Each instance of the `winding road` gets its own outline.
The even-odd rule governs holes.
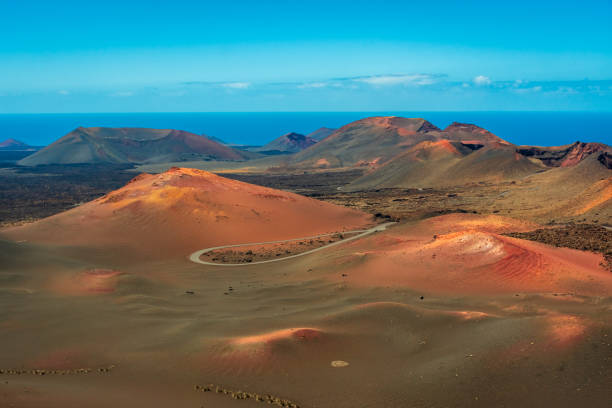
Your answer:
[[[315,236],[274,241],[250,243],[227,245],[207,248],[196,251],[189,256],[189,260],[195,263],[206,265],[219,266],[247,266],[282,261],[303,256],[326,249],[330,247],[363,237],[372,233],[386,230],[391,225],[396,224],[396,222],[390,222],[378,225],[366,230],[342,231],[343,234],[358,233],[357,235],[334,242],[327,245],[297,254],[285,257],[261,261],[246,263],[214,263],[201,260],[200,257],[204,254],[215,250],[245,246],[271,244],[314,239],[327,236],[335,235],[339,232],[323,234]]]

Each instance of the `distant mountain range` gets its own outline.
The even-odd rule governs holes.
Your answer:
[[[250,158],[252,154],[226,146],[202,136],[180,130],[135,128],[113,128],[95,127],[89,128],[79,127],[45,148],[32,155],[21,160],[18,164],[25,165],[58,164],[93,163],[152,163],[173,162],[191,160],[244,160]]]
[[[431,187],[518,179],[557,167],[573,167],[585,161],[592,162],[595,176],[607,178],[612,168],[612,148],[604,144],[576,142],[570,145],[553,147],[516,146],[473,124],[453,123],[442,130],[424,119],[389,116],[365,118],[348,124],[338,129],[321,128],[309,135],[288,133],[261,147],[228,145],[219,140],[179,130],[132,128],[78,128],[47,147],[18,161],[22,165],[87,163],[162,163],[205,160],[242,161],[277,154],[286,155],[281,159],[275,159],[275,163],[290,169],[364,168],[366,173],[345,188],[351,189]],[[0,144],[0,148],[24,148],[25,144],[14,140],[9,140]]]
[[[289,168],[317,169],[351,167],[360,167],[366,170],[365,175],[350,184],[347,189],[430,187],[465,184],[490,181],[495,182],[520,178],[555,167],[571,167],[587,159],[593,161],[604,171],[604,176],[612,166],[612,148],[604,144],[577,142],[571,145],[555,147],[516,146],[473,124],[453,123],[444,129],[440,129],[422,118],[382,117],[371,117],[353,122],[333,132],[319,142],[289,157],[285,164]]]
[[[353,122],[337,130],[315,145],[295,155],[295,162],[303,166],[328,167],[338,167],[370,165],[382,164],[393,157],[419,143],[427,141],[432,142],[444,140],[463,142],[476,145],[489,145],[494,143],[498,145],[511,145],[489,132],[472,125],[452,124],[443,131],[427,121],[419,118],[415,119],[398,117],[372,117]]]

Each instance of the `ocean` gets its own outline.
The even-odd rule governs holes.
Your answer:
[[[261,145],[287,132],[309,133],[323,126],[337,128],[358,119],[370,116],[391,115],[424,118],[441,128],[455,121],[475,124],[489,130],[500,137],[515,144],[543,145],[547,146],[568,144],[576,141],[591,142],[602,142],[612,146],[612,112],[394,112],[293,112],[247,113],[89,113],[67,114],[0,114],[0,141],[9,138],[15,138],[31,145],[43,146],[51,143],[77,127],[82,126],[173,128],[216,137],[230,143],[253,145]]]

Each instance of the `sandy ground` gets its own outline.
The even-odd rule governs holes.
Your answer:
[[[568,407],[572,406],[609,407],[612,378],[612,275],[597,265],[602,255],[549,246],[500,235],[509,230],[529,230],[533,224],[506,218],[462,214],[439,217],[416,223],[405,223],[370,236],[314,254],[271,264],[221,268],[190,263],[186,257],[142,261],[97,247],[88,248],[1,240],[0,250],[0,369],[77,370],[70,374],[0,374],[0,407],[258,407],[269,403],[234,398],[229,394],[202,391],[195,386],[213,384],[228,390],[268,395],[302,407]],[[82,368],[92,368],[91,373],[78,373]]]

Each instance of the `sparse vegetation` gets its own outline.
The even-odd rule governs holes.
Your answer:
[[[249,399],[260,402],[264,402],[273,405],[286,408],[301,408],[298,404],[287,399],[280,398],[280,397],[268,394],[260,394],[252,392],[247,392],[239,390],[233,390],[214,384],[209,384],[204,386],[198,385],[194,386],[195,391],[202,392],[214,392],[218,394],[222,394],[238,400],[249,400]]]
[[[50,165],[46,166],[27,167],[13,166],[0,168],[0,225],[31,221],[46,217],[69,209],[82,203],[90,201],[124,185],[136,175],[126,171],[131,166],[119,165],[66,165],[60,166]]]
[[[116,367],[113,365],[109,365],[111,366],[96,368],[98,369],[87,368],[65,369],[0,369],[0,375],[36,375],[40,376],[51,375],[73,375],[84,374],[97,373],[101,374],[108,373]]]
[[[598,252],[604,254],[604,266],[612,271],[612,231],[598,225],[588,224],[571,224],[550,228],[545,228],[527,232],[517,233],[519,232],[505,234],[512,237],[535,241],[558,247],[564,247],[587,251]]]

